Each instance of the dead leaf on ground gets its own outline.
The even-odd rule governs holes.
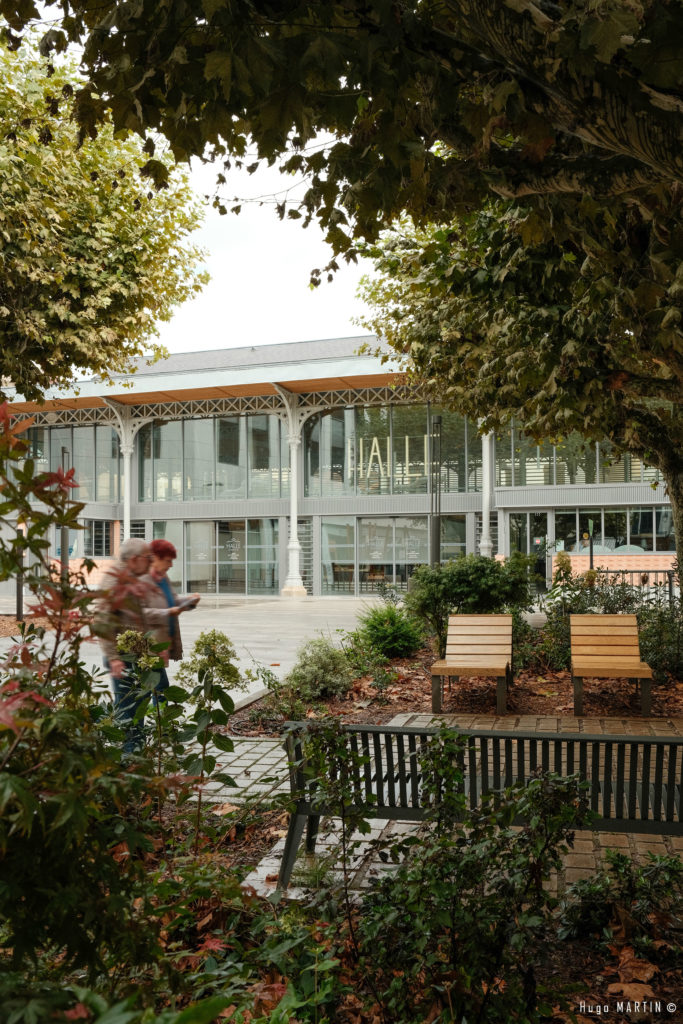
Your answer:
[[[237,805],[234,805],[228,802],[212,807],[212,812],[217,815],[226,815],[238,810]]]
[[[653,990],[649,985],[641,984],[617,982],[609,985],[607,990],[610,995],[623,995],[625,999],[634,1002],[641,1002],[655,998],[655,994]]]

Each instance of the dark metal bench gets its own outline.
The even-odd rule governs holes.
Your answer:
[[[681,788],[683,784],[683,739],[643,736],[570,734],[469,730],[462,733],[466,740],[460,763],[468,805],[476,809],[484,793],[500,791],[516,783],[529,781],[540,769],[565,777],[575,774],[588,783],[587,797],[594,816],[589,827],[598,831],[683,835],[681,812]],[[422,789],[421,755],[438,729],[363,725],[341,726],[349,754],[349,781],[354,807],[366,809],[368,817],[385,820],[423,821],[429,810]],[[305,825],[307,827],[306,850],[313,854],[321,815],[338,815],[338,810],[316,801],[316,782],[306,770],[304,742],[311,723],[287,723],[286,747],[290,764],[291,792],[297,804],[291,816],[277,886],[283,888],[288,885]]]

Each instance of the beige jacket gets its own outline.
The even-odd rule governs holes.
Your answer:
[[[94,609],[95,613],[93,627],[95,633],[99,638],[101,648],[106,659],[110,661],[119,657],[116,646],[117,636],[128,630],[135,630],[143,633],[152,632],[156,637],[159,631],[163,631],[162,639],[167,639],[168,607],[159,588],[146,576],[135,576],[124,563],[116,562],[104,575]],[[163,600],[163,608],[155,604],[156,591]]]
[[[168,614],[168,604],[164,593],[151,575],[147,574],[141,578],[144,583],[148,584],[149,588],[145,596],[145,614],[148,618],[157,616],[156,623],[151,629],[157,642],[171,642],[171,646],[161,653],[166,663],[170,660],[181,660],[183,652],[180,630],[179,616],[170,621]],[[175,606],[179,603],[177,594],[171,586],[171,592]],[[171,636],[169,624],[172,620],[175,624],[174,636]]]

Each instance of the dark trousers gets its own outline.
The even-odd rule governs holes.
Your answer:
[[[147,693],[142,694],[137,681],[134,677],[126,675],[119,678],[112,677],[114,692],[114,705],[116,721],[125,728],[123,748],[123,753],[132,753],[141,748],[144,741],[144,730],[143,719],[134,720],[139,707],[149,698]],[[159,673],[160,678],[154,689],[153,696],[154,705],[165,701],[163,691],[168,688],[169,682],[166,669],[162,668]]]

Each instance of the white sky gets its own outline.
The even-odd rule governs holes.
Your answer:
[[[315,222],[304,230],[301,221],[279,220],[272,200],[264,204],[243,202],[241,213],[222,216],[208,204],[204,226],[192,235],[193,241],[209,252],[205,264],[212,278],[199,296],[183,305],[169,323],[161,324],[159,341],[172,353],[361,335],[368,332],[352,323],[352,317],[361,315],[365,307],[355,295],[360,277],[371,269],[367,260],[365,266],[342,263],[332,283],[323,282],[313,291],[308,287],[311,268],[323,268],[333,256]],[[290,180],[274,168],[262,167],[251,176],[245,171],[232,171],[220,195],[243,200],[262,196],[268,200],[289,186]],[[196,163],[192,165],[192,184],[198,194],[214,193],[217,167]]]

